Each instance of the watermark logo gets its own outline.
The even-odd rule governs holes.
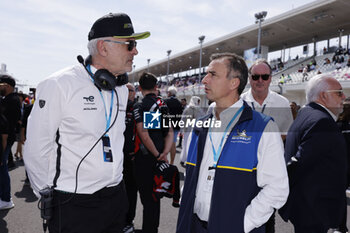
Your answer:
[[[144,119],[143,124],[143,128],[146,129],[160,129],[161,127],[161,123],[160,116],[163,114],[161,114],[158,109],[156,112],[144,112],[143,119]]]

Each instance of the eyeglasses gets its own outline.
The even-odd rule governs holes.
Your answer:
[[[131,89],[127,89],[130,91],[128,92],[133,92],[135,91]]]
[[[131,51],[137,46],[137,42],[134,40],[127,41],[125,42],[121,41],[107,40],[103,40],[106,42],[110,42],[120,44],[124,44],[128,45],[127,49],[129,50],[127,51]]]
[[[271,74],[259,74],[261,75],[257,74],[253,74],[255,75],[251,75],[252,79],[255,81],[259,80],[260,76],[262,79],[262,80],[267,81],[269,79],[270,75]]]
[[[343,90],[328,90],[324,92],[331,93],[338,93],[336,94],[340,97],[342,97],[344,94]]]

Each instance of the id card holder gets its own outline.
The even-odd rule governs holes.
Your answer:
[[[215,173],[215,169],[210,169],[212,170],[208,170],[208,175],[206,179],[206,184],[204,190],[206,192],[211,192],[212,190],[213,185],[214,181]]]
[[[103,154],[104,162],[113,162],[112,150],[111,149],[110,143],[110,139],[108,135],[104,135],[102,138],[103,146]]]

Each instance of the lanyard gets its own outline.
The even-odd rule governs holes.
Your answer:
[[[112,90],[111,93],[111,101],[110,106],[109,117],[107,117],[107,111],[106,106],[101,90],[98,89],[104,105],[105,114],[106,122],[106,131],[109,128],[112,116],[113,104],[114,97],[113,92]],[[93,77],[91,76],[93,76],[90,68],[90,65],[88,65],[87,68],[90,73],[90,76],[93,81],[94,81]]]
[[[262,109],[261,113],[265,113],[264,112],[266,105],[267,104],[264,104]],[[254,102],[252,102],[252,106],[253,110],[257,110],[255,108]]]
[[[214,156],[214,163],[213,167],[216,167],[218,160],[220,156],[222,150],[223,142],[230,127],[239,114],[241,113],[244,107],[242,106],[235,114],[231,120],[230,121],[226,128],[222,137],[221,140],[219,147],[217,151],[215,150],[214,145],[212,139],[212,135],[211,128],[209,128],[209,137],[211,142],[213,154]]]

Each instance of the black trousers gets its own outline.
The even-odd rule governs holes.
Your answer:
[[[200,220],[198,216],[195,214],[192,215],[192,216],[191,233],[206,233],[208,232],[207,227],[207,222]]]
[[[136,208],[137,200],[137,188],[135,176],[134,160],[132,160],[132,156],[127,153],[124,152],[124,165],[123,176],[126,188],[127,196],[128,198],[129,208],[126,215],[126,224],[124,225],[128,225],[132,224],[135,217]]]
[[[160,212],[160,200],[156,198],[153,194],[153,188],[154,170],[156,162],[155,157],[149,154],[143,154],[139,151],[135,156],[135,175],[138,189],[143,207],[143,214],[142,233],[157,233],[158,231]]]
[[[128,207],[127,204],[127,199],[124,182],[122,181],[118,186],[102,189],[92,194],[75,194],[73,198],[68,202],[64,203],[71,198],[73,194],[69,193],[65,193],[58,191],[54,191],[53,206],[54,204],[53,217],[49,222],[49,232],[52,233],[121,233],[124,226],[126,212]]]
[[[307,226],[299,225],[295,224],[294,227],[295,233],[327,233],[329,229],[322,226],[317,225],[311,226]]]

